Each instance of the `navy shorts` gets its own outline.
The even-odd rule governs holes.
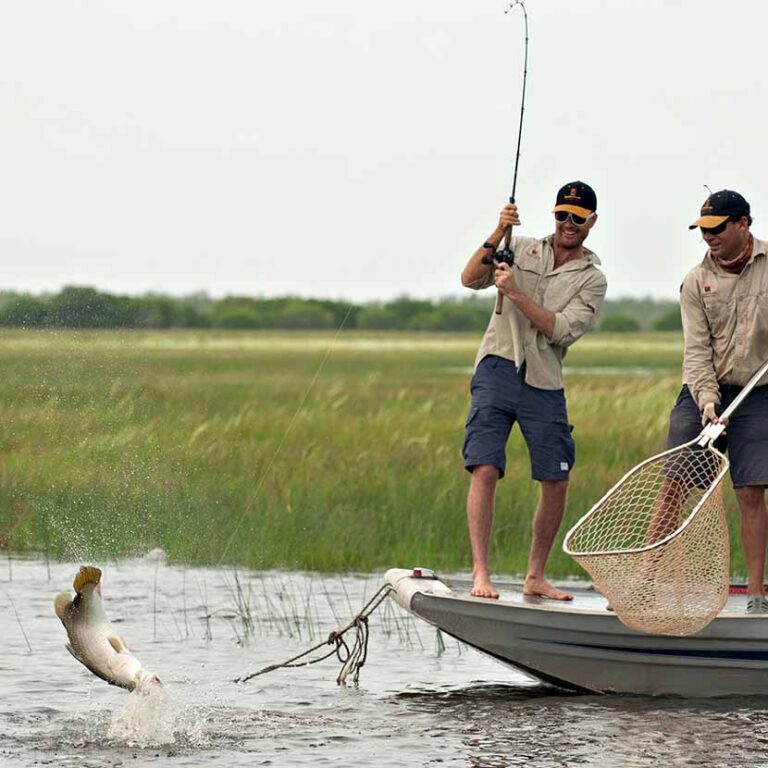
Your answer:
[[[563,390],[546,390],[533,387],[525,383],[525,365],[518,371],[514,362],[495,356],[485,356],[478,366],[471,382],[471,404],[467,420],[462,453],[467,470],[471,472],[477,465],[490,465],[499,468],[500,478],[504,476],[506,464],[505,448],[512,426],[518,422],[529,452],[532,478],[536,480],[567,480],[575,459],[575,447],[567,414],[566,400]]]
[[[768,385],[753,389],[730,418],[725,433],[715,442],[715,447],[722,452],[727,451],[729,459],[731,479],[735,488],[750,486],[768,486]],[[684,385],[670,414],[667,448],[672,448],[692,440],[702,432],[701,413],[686,385]],[[738,386],[720,385],[721,403],[716,409],[719,414],[730,404],[742,389]]]

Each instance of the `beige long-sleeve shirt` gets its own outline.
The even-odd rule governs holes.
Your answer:
[[[751,257],[740,274],[732,274],[718,267],[708,251],[703,260],[686,275],[681,287],[681,310],[685,340],[683,377],[700,409],[708,402],[720,403],[720,384],[744,385],[768,358],[768,243],[755,238]],[[768,384],[768,373],[758,384]]]
[[[583,258],[568,262],[554,270],[553,235],[543,239],[513,237],[511,245],[515,254],[514,277],[518,287],[536,303],[555,314],[554,335],[549,338],[533,326],[526,316],[508,299],[504,300],[501,315],[492,314],[475,361],[476,366],[486,355],[496,355],[515,362],[519,369],[526,362],[526,383],[541,389],[555,390],[563,388],[562,362],[568,348],[592,326],[600,311],[607,287],[606,278],[598,267],[600,260],[593,252],[585,248]],[[474,289],[482,289],[494,285],[494,267],[490,265],[487,274],[467,286]]]

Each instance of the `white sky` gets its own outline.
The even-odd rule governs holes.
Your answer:
[[[523,18],[519,8],[505,16],[507,0],[82,0],[7,0],[0,5],[0,245],[5,265],[0,288],[42,292],[76,284],[122,293],[297,295],[369,301],[405,294],[428,298],[462,294],[458,276],[471,251],[488,235],[511,188],[522,79]],[[560,184],[580,177],[596,187],[600,219],[588,243],[602,258],[611,297],[649,295],[674,299],[681,277],[705,252],[698,234],[687,230],[707,193],[703,186],[737,188],[752,203],[756,236],[768,237],[768,185],[764,184],[768,2],[758,0],[527,0],[530,29],[528,93],[517,194],[523,220],[519,234],[544,235],[550,231],[553,197]]]

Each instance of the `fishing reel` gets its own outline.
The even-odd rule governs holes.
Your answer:
[[[505,245],[502,249],[494,253],[483,256],[482,263],[487,264],[493,264],[498,265],[502,263],[506,264],[511,267],[514,263],[515,257],[514,251],[509,246]]]
[[[506,264],[510,267],[514,264],[515,255],[509,244],[509,238],[507,238],[502,249],[483,256],[481,261],[485,264],[493,264],[498,267],[501,263]],[[503,300],[503,294],[498,290],[494,312],[497,316],[502,314]]]

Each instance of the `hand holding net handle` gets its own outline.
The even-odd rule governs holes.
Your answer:
[[[728,419],[748,395],[768,370],[768,361],[766,361],[754,374],[732,402],[719,417],[720,420]],[[726,424],[711,422],[702,431],[697,440],[697,444],[702,447],[706,447],[716,440],[726,429]]]

